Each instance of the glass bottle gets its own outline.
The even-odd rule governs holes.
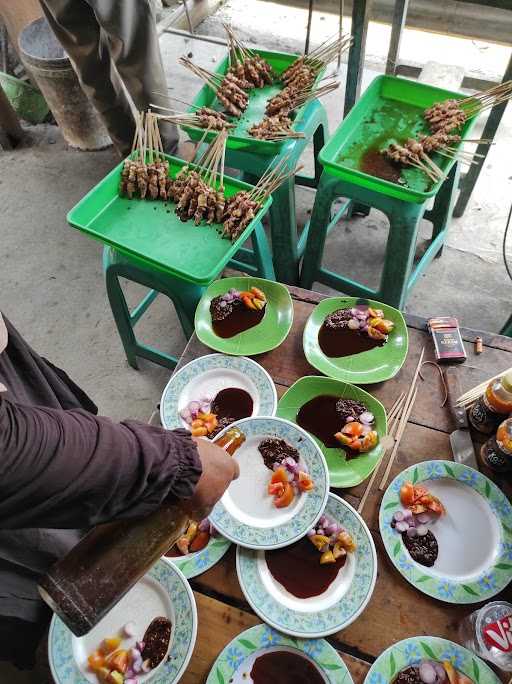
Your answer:
[[[491,381],[487,387],[483,395],[473,404],[469,410],[469,420],[474,428],[485,434],[492,434],[503,418],[512,412],[512,372],[509,372],[501,378]]]
[[[497,430],[496,435],[487,440],[480,450],[480,459],[483,465],[497,473],[509,472],[512,468],[512,418],[508,418],[501,423]]]
[[[87,634],[122,598],[173,545],[183,533],[190,518],[179,504],[165,504],[149,515],[139,518],[111,522],[95,527],[62,559],[52,566],[40,582],[39,589],[41,596],[77,637]],[[220,443],[231,455],[245,440],[245,436],[236,428],[231,428],[225,435],[230,437]]]

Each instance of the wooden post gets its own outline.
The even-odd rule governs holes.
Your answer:
[[[10,41],[15,50],[18,52],[18,37],[20,32],[29,24],[43,15],[41,7],[38,0],[0,0],[0,15],[6,26]]]
[[[373,3],[373,0],[354,0],[352,14],[352,24],[351,31],[353,42],[349,52],[347,79],[345,95],[344,114],[345,118],[359,96],[361,84],[361,80],[364,63],[365,49],[369,19]]]
[[[395,5],[393,19],[392,30],[386,66],[386,74],[394,75],[397,67],[403,30],[405,26],[409,2],[409,0],[395,0]]]

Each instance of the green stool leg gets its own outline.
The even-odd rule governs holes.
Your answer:
[[[305,256],[303,261],[300,279],[300,287],[307,289],[311,289],[321,265],[329,225],[331,217],[331,205],[336,196],[336,181],[326,173],[322,173],[318,186],[309,226],[309,232],[304,252]]]
[[[512,314],[508,319],[507,321],[500,331],[500,334],[505,336],[512,337]]]
[[[256,226],[252,235],[253,250],[256,263],[256,270],[258,275],[263,278],[270,280],[276,280],[274,268],[270,246],[262,223],[260,221]]]
[[[148,270],[112,249],[105,247],[103,258],[108,298],[128,362],[132,367],[137,368],[136,356],[141,356],[161,365],[173,369],[177,362],[177,358],[152,347],[138,342],[135,335],[134,326],[159,293],[164,294],[173,302],[185,336],[189,338],[193,334],[195,310],[205,288],[203,288],[155,270]],[[149,292],[131,314],[119,282],[119,276],[150,288]]]
[[[136,349],[137,345],[129,311],[124,294],[121,288],[115,266],[107,266],[105,270],[106,288],[108,298],[113,316],[125,353],[129,365],[135,369],[138,369]]]
[[[379,289],[376,294],[381,299],[395,308],[402,309],[405,304],[409,288],[409,279],[412,272],[420,217],[423,213],[423,204],[410,204],[400,203],[401,206],[391,211],[388,215],[390,224],[383,269]]]
[[[277,281],[293,285],[297,283],[299,278],[299,261],[297,245],[298,240],[295,205],[295,187],[294,178],[289,178],[272,195],[272,203],[269,211],[271,224],[272,244],[272,250],[274,257],[274,265]]]
[[[434,258],[438,258],[442,255],[444,239],[446,235],[446,231],[452,219],[454,210],[456,193],[455,191],[458,187],[460,175],[460,164],[456,163],[451,170],[447,179],[443,184],[437,194],[435,200],[434,205],[431,211],[425,213],[425,218],[433,223],[433,229],[431,241],[431,246],[436,243],[440,243]]]

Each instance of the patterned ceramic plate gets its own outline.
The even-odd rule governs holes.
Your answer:
[[[231,387],[243,389],[250,394],[253,400],[253,415],[273,416],[276,410],[277,398],[275,386],[269,374],[256,362],[245,357],[236,357],[219,354],[211,354],[196,359],[190,362],[171,377],[162,395],[160,406],[161,423],[168,429],[188,427],[178,413],[192,400],[205,396],[213,398],[220,390]]]
[[[386,650],[379,656],[370,669],[365,680],[365,684],[390,684],[399,672],[409,666],[416,664],[422,660],[449,661],[455,668],[468,677],[476,684],[499,684],[500,680],[484,662],[474,654],[465,648],[451,641],[437,637],[419,636],[403,640],[395,644]]]
[[[261,655],[274,651],[287,651],[298,653],[314,663],[324,676],[326,683],[331,684],[352,684],[353,680],[345,664],[335,649],[322,639],[310,639],[304,640],[284,635],[265,625],[256,625],[240,634],[228,644],[220,654],[214,664],[205,683],[207,684],[249,684],[253,680],[248,676],[256,658]]]
[[[247,440],[234,452],[240,467],[240,476],[229,487],[210,515],[211,522],[225,537],[242,546],[255,549],[268,549],[286,546],[304,536],[320,517],[324,509],[329,491],[329,476],[325,459],[317,445],[307,432],[290,422],[279,418],[253,417],[234,422],[244,434]],[[265,437],[278,437],[298,449],[301,463],[306,465],[314,483],[314,490],[296,496],[292,504],[285,508],[277,509],[267,491],[272,472],[265,465],[257,446]]]
[[[488,600],[508,585],[512,578],[512,506],[497,486],[481,473],[467,466],[449,461],[431,460],[408,468],[396,477],[385,492],[380,509],[379,520],[380,530],[386,551],[394,564],[404,577],[420,591],[437,599],[452,603],[472,603]],[[402,508],[399,501],[399,489],[407,481],[417,484],[424,483],[432,493],[440,499],[447,513],[431,524],[431,530],[437,539],[439,551],[437,559],[432,567],[425,567],[412,560],[402,541],[400,534],[390,526],[393,513]]]
[[[406,323],[399,310],[380,302],[352,297],[336,297],[322,300],[312,312],[305,326],[303,337],[303,346],[305,355],[309,363],[323,374],[333,378],[354,384],[365,384],[381,382],[392,378],[399,370],[403,364],[407,355],[408,347],[408,335]],[[338,358],[327,357],[321,350],[318,341],[318,335],[321,327],[327,315],[340,308],[354,307],[360,303],[377,308],[382,309],[386,318],[395,322],[394,330],[390,333],[388,341],[381,347],[377,347],[369,351]]]
[[[200,341],[214,350],[233,355],[253,355],[269,351],[279,346],[286,338],[291,328],[294,310],[292,301],[288,290],[283,284],[268,280],[252,277],[233,277],[214,281],[207,289],[203,295],[197,307],[195,317],[195,331]],[[264,317],[259,324],[250,329],[229,338],[221,338],[214,333],[209,309],[211,300],[216,296],[226,293],[229,289],[234,288],[240,291],[248,290],[254,286],[263,290],[267,298],[267,303]]]
[[[362,402],[375,417],[375,425],[380,438],[387,434],[387,425],[385,409],[379,401],[367,392],[353,385],[329,378],[316,376],[310,376],[301,378],[289,388],[279,401],[277,412],[278,416],[296,422],[298,411],[307,402],[320,395],[334,395],[340,397],[354,399]],[[352,458],[347,459],[345,451],[340,447],[336,448],[329,448],[320,440],[313,436],[325,456],[329,470],[331,487],[350,487],[355,486],[366,479],[373,471],[382,457],[383,447],[379,444],[369,452]]]
[[[213,567],[225,554],[231,545],[230,541],[219,535],[216,537],[211,537],[206,547],[200,551],[183,556],[169,557],[163,557],[162,560],[176,565],[188,580],[199,575]]]
[[[269,572],[264,552],[237,548],[237,572],[241,588],[247,600],[255,612],[270,626],[283,632],[297,637],[314,638],[334,633],[347,627],[362,613],[371,598],[377,577],[377,560],[374,542],[366,525],[357,512],[346,502],[330,492],[325,511],[327,515],[346,528],[358,545],[355,553],[348,555],[347,561],[327,590],[321,595],[305,599],[297,598],[284,589]]]
[[[136,622],[137,636],[124,642],[128,648],[142,638],[146,628],[155,617],[164,616],[171,620],[172,626],[169,654],[155,670],[145,677],[140,678],[141,684],[151,680],[151,684],[171,684],[179,681],[192,655],[197,634],[197,613],[195,601],[191,588],[181,572],[173,565],[159,561],[102,620],[96,627],[83,637],[76,638],[58,617],[54,616],[51,623],[48,641],[49,662],[55,684],[97,684],[97,677],[87,669],[87,656],[96,649],[106,636],[115,636],[128,621]]]

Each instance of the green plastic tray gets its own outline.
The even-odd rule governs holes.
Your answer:
[[[271,203],[271,197],[266,201],[252,222],[235,242],[221,238],[214,225],[195,226],[192,220],[183,223],[175,213],[175,203],[158,200],[129,199],[118,195],[119,181],[123,162],[121,162],[79,202],[68,213],[67,220],[74,227],[96,239],[150,266],[199,285],[206,285],[215,279],[228,262],[240,248],[267,211]],[[225,194],[228,198],[240,190],[252,188],[249,184],[224,176]],[[166,155],[170,164],[169,175],[173,178],[186,163],[182,160]]]
[[[267,101],[282,89],[281,83],[278,83],[249,91],[249,105],[238,121],[235,129],[229,129],[227,144],[229,149],[248,151],[265,156],[273,156],[279,153],[282,145],[288,141],[267,141],[257,139],[249,135],[248,130],[255,124],[261,121],[264,116]],[[283,73],[299,55],[254,49],[253,51],[265,59],[272,67],[277,74]],[[193,113],[196,107],[206,106],[219,111],[225,111],[210,86],[204,85],[197,95],[188,111]],[[302,105],[296,112],[292,130],[300,132],[303,128],[301,121],[306,105]],[[193,140],[200,140],[204,134],[204,129],[188,126],[184,128]],[[229,59],[227,55],[219,64],[215,72],[223,76],[229,68]],[[208,142],[214,137],[215,133],[209,133],[205,138]],[[325,70],[322,70],[318,75],[315,84],[321,79]],[[236,119],[232,117],[232,122],[237,123]]]
[[[402,78],[390,76],[378,76],[373,81],[321,151],[319,157],[321,163],[332,174],[348,182],[409,202],[422,203],[436,194],[443,181],[433,184],[422,171],[412,168],[405,168],[401,174],[408,184],[403,185],[371,175],[360,170],[361,159],[366,152],[372,149],[383,149],[393,142],[403,143],[407,138],[416,136],[420,133],[429,133],[428,127],[423,118],[423,111],[434,103],[450,98],[461,99],[464,95]],[[445,157],[436,154],[431,158],[447,174],[455,162]],[[465,123],[461,136],[466,137],[472,128],[475,118]]]

